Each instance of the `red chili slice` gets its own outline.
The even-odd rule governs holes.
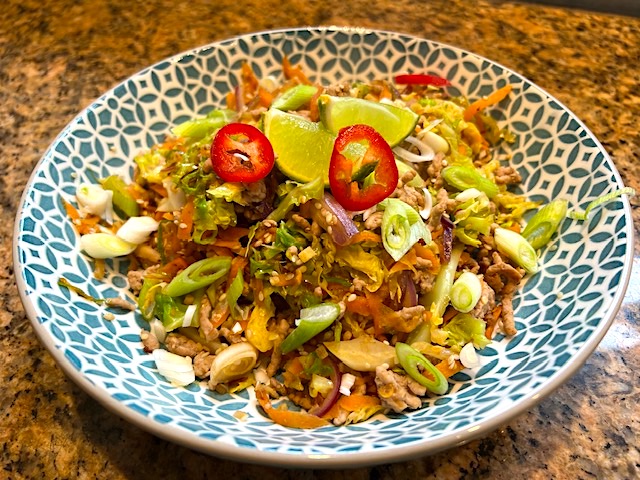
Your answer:
[[[329,184],[334,197],[346,210],[359,211],[372,207],[387,197],[395,190],[398,180],[398,171],[392,149],[380,134],[373,128],[367,125],[351,125],[340,130],[335,141],[329,168]],[[364,179],[369,177],[373,172],[373,182],[364,186]]]
[[[218,130],[211,145],[210,158],[214,172],[224,181],[233,182],[255,182],[267,176],[274,166],[275,157],[272,145],[264,134],[256,127],[241,123],[230,123]]]
[[[395,81],[397,84],[416,85],[427,85],[442,87],[451,85],[451,83],[446,79],[438,76],[426,74],[402,74],[395,77]]]

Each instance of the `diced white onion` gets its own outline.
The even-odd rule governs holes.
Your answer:
[[[397,146],[392,150],[396,155],[404,160],[415,163],[419,163],[428,161],[432,161],[435,156],[435,152],[430,146],[423,142],[412,136],[408,136],[405,141],[415,146],[419,150],[420,154],[416,154],[402,147]]]
[[[95,184],[81,184],[76,191],[76,196],[78,203],[82,210],[90,214],[101,216],[105,213],[108,207],[111,203],[111,197],[112,193],[104,189],[99,185]]]
[[[164,343],[167,333],[165,328],[161,321],[157,318],[153,318],[149,323],[150,327],[150,332],[157,338],[160,343]]]
[[[113,258],[127,255],[134,251],[137,246],[135,243],[130,243],[115,235],[110,233],[92,233],[83,235],[80,239],[80,247],[86,254],[95,259],[102,259]]]
[[[211,366],[210,375],[210,385],[222,383],[244,376],[255,367],[258,355],[258,351],[248,342],[234,343],[216,355]]]
[[[478,367],[480,364],[479,359],[474,346],[472,342],[469,342],[462,348],[459,355],[460,361],[466,368],[471,368]]]
[[[341,383],[339,389],[340,393],[346,396],[349,396],[351,392],[351,388],[352,388],[355,382],[356,378],[353,374],[348,373],[344,373],[341,378]]]
[[[117,236],[127,242],[139,245],[147,241],[150,234],[158,229],[159,223],[153,218],[145,216],[138,217],[131,217],[118,229]]]
[[[181,189],[177,188],[170,178],[163,181],[163,186],[165,187],[168,196],[162,199],[158,204],[157,211],[162,212],[172,212],[181,209],[186,203],[186,195]]]
[[[423,188],[425,203],[425,205],[423,209],[419,212],[421,217],[425,220],[429,219],[433,204],[433,200],[431,195],[428,189],[427,188]]]
[[[197,305],[188,305],[186,310],[185,313],[182,325],[184,327],[189,327],[192,325],[193,319],[197,309]]]
[[[155,349],[152,353],[157,368],[159,373],[174,385],[179,386],[185,386],[195,381],[195,373],[193,368],[192,359],[189,357],[184,357],[174,354],[163,349]]]
[[[232,333],[236,334],[241,333],[243,329],[241,324],[239,322],[235,322],[235,323],[231,329]]]

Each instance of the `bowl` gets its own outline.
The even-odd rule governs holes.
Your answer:
[[[625,198],[600,206],[585,222],[565,220],[554,243],[541,253],[542,270],[526,281],[514,299],[517,335],[510,340],[500,336],[481,353],[481,367],[455,375],[449,394],[428,400],[422,409],[404,414],[378,415],[363,423],[308,431],[285,428],[268,420],[257,406],[253,391],[221,396],[197,384],[184,388],[174,387],[157,374],[152,357],[143,352],[139,334],[145,323],[137,313],[118,314],[112,321],[105,318],[105,309],[58,285],[62,276],[94,297],[128,295],[125,261],[109,261],[104,281],[94,279],[90,261],[78,251],[78,236],[64,209],[63,200],[73,200],[77,184],[114,174],[133,175],[133,155],[161,141],[171,126],[224,104],[225,95],[237,84],[241,63],[248,61],[259,77],[281,75],[281,62],[285,55],[314,81],[327,84],[348,80],[392,79],[399,72],[427,72],[449,78],[453,93],[476,99],[508,83],[514,86],[508,100],[491,110],[501,125],[510,129],[518,139],[500,151],[523,176],[520,192],[539,202],[564,196],[573,208],[584,208],[591,199],[622,187],[621,179],[604,149],[579,119],[545,91],[509,69],[462,49],[399,33],[350,28],[308,28],[247,34],[183,53],[146,68],[109,91],[78,115],[57,137],[37,165],[24,192],[15,225],[14,260],[19,293],[38,337],[68,376],[112,412],[156,435],[202,452],[239,461],[281,466],[326,468],[351,467],[398,461],[433,453],[487,434],[549,395],[579,369],[603,337],[619,308],[632,266],[632,223],[629,205]],[[246,420],[238,419],[235,412],[245,412]]]

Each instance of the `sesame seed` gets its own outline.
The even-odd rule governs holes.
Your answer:
[[[357,296],[355,293],[353,293],[348,296],[347,301],[352,302],[356,300]]]
[[[258,297],[259,301],[262,302],[263,302],[265,297],[264,296],[263,292],[259,292]]]

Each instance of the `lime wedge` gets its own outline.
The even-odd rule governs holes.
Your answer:
[[[264,132],[271,143],[276,155],[275,165],[288,177],[299,182],[308,182],[315,179],[320,175],[324,176],[325,182],[328,186],[328,172],[335,136],[327,130],[319,123],[312,122],[299,115],[288,113],[272,108],[264,114]]]
[[[330,132],[337,133],[342,127],[358,124],[366,124],[377,130],[391,147],[398,145],[408,136],[413,133],[419,117],[416,113],[407,108],[402,108],[389,104],[376,102],[358,98],[346,97],[337,97],[324,94],[320,96],[318,102],[321,121]]]

